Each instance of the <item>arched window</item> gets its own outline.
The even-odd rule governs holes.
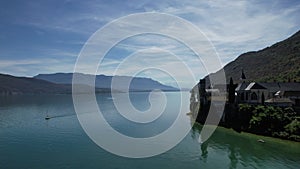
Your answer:
[[[251,94],[251,100],[258,100],[258,97],[256,93],[254,92],[252,93]]]

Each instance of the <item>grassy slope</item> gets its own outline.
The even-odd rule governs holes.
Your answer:
[[[249,81],[261,81],[270,82],[274,80],[284,82],[291,80],[292,82],[293,80],[300,81],[300,31],[299,31],[293,35],[289,38],[259,51],[245,53],[241,55],[236,59],[225,66],[224,68],[226,75],[227,80],[229,80],[231,76],[236,83],[239,80],[241,75],[241,70],[244,69],[245,75]]]

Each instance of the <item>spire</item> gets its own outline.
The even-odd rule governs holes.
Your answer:
[[[246,80],[246,77],[242,68],[242,73],[240,79],[242,80]]]

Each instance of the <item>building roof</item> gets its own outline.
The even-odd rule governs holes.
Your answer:
[[[216,84],[212,86],[212,89],[217,89],[221,91],[226,91],[229,85],[230,84]]]
[[[264,102],[269,103],[290,103],[294,104],[294,103],[291,99],[287,98],[271,98],[273,99],[269,99]]]
[[[253,89],[266,89],[270,92],[277,93],[275,92],[281,91],[300,92],[300,83],[298,82],[286,82],[288,83],[281,82],[263,83],[251,82],[253,83],[246,82],[242,82],[237,86],[236,91],[250,90]]]
[[[244,83],[241,83],[237,86],[236,91],[238,91],[245,90],[250,83],[246,82],[242,82]]]
[[[220,93],[220,90],[218,89],[206,89],[205,88],[206,92],[211,93]]]
[[[269,92],[273,92],[274,93],[280,91],[280,87],[279,87],[278,83],[272,82],[274,83],[260,83],[261,85],[265,87],[265,88],[269,90]]]
[[[285,91],[283,95],[285,97],[299,97],[300,99],[300,91]]]
[[[300,91],[300,83],[298,82],[286,82],[288,83],[280,82],[275,82],[271,83],[259,83],[266,88],[271,92],[284,91]]]
[[[266,89],[266,88],[258,83],[254,82],[250,83],[245,89],[245,90],[258,89]]]
[[[300,83],[298,82],[289,82],[285,83],[278,83],[282,91],[300,91]]]

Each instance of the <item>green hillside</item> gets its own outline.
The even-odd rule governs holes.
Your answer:
[[[300,81],[300,31],[299,31],[287,39],[277,43],[271,46],[255,52],[248,52],[241,55],[236,59],[225,66],[224,70],[226,74],[227,81],[232,77],[235,82],[239,81],[241,74],[241,70],[243,69],[248,81],[262,81],[266,82],[277,81],[281,82],[294,81]]]

